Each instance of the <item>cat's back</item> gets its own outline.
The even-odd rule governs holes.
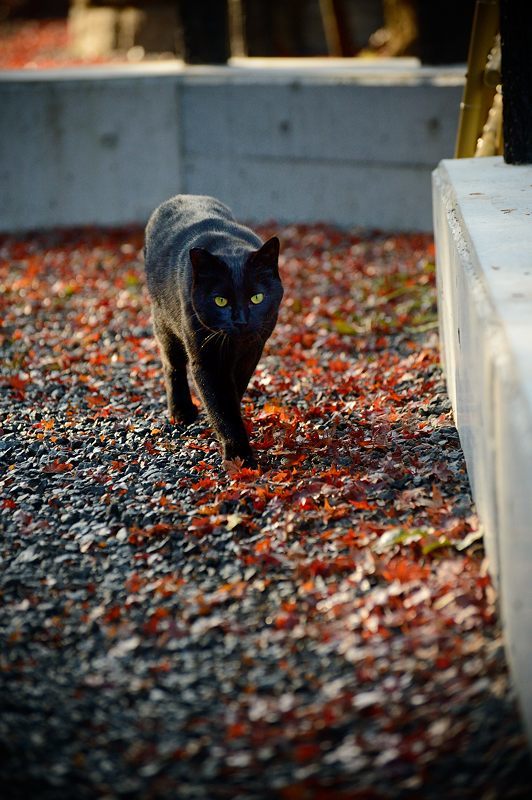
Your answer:
[[[195,242],[202,231],[209,228],[209,220],[218,225],[224,220],[231,220],[231,211],[215,198],[198,195],[177,195],[162,203],[152,214],[146,227],[144,249],[145,268],[149,290],[153,297],[161,299],[165,292],[169,291],[175,280],[182,283],[185,279],[189,268],[188,261],[188,252],[192,247],[197,246]]]
[[[206,195],[184,195],[174,196],[160,205],[152,214],[147,225],[145,235],[145,263],[149,289],[153,294],[165,287],[176,278],[186,281],[187,274],[190,269],[189,253],[192,248],[200,247],[231,262],[237,253],[241,258],[243,253],[257,249],[261,244],[259,237],[250,229],[236,221],[230,209],[217,199]]]
[[[152,252],[160,259],[165,250],[171,249],[175,256],[178,251],[193,247],[210,247],[219,235],[229,235],[234,227],[239,227],[230,209],[214,197],[205,195],[178,194],[161,204],[152,214],[146,227],[146,251],[149,258]]]
[[[205,195],[196,195],[180,194],[165,201],[154,211],[149,220],[146,231],[148,237],[157,232],[169,232],[174,229],[184,229],[208,219],[221,219],[232,220],[233,216],[229,208],[215,198]]]

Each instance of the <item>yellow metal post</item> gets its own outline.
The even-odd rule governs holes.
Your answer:
[[[495,92],[495,88],[487,86],[484,77],[488,55],[493,46],[495,37],[499,29],[499,0],[477,0],[476,4],[468,56],[468,65],[465,85],[460,110],[460,117],[455,152],[455,158],[471,157],[475,155],[476,145],[486,120]]]
[[[343,52],[342,47],[339,24],[334,4],[334,0],[320,0],[319,4],[329,56],[343,57]]]

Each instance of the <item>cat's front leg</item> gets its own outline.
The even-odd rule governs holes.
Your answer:
[[[191,364],[194,380],[210,421],[216,433],[222,448],[222,455],[224,460],[234,460],[240,457],[246,467],[254,468],[257,463],[251,448],[240,410],[240,401],[234,381],[230,374],[212,370],[199,362]]]
[[[188,425],[195,421],[198,415],[198,410],[192,401],[186,373],[187,356],[185,348],[181,342],[155,312],[153,318],[155,335],[159,345],[163,367],[164,380],[167,400],[168,412],[170,419],[178,423]]]
[[[262,352],[262,347],[251,350],[238,360],[235,367],[235,384],[239,400],[241,401],[246,391],[251,378],[254,373]]]

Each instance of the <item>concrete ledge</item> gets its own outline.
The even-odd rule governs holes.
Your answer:
[[[434,209],[443,362],[450,395],[477,506],[485,533],[485,542],[491,572],[500,591],[501,609],[509,660],[529,735],[532,741],[532,686],[529,679],[532,660],[532,189],[532,166],[507,166],[501,158],[443,161],[433,175]]]
[[[186,67],[178,62],[144,65],[0,73],[0,230],[13,231],[84,224],[112,225],[145,222],[154,207],[173,193],[184,192],[215,194],[250,222],[273,218],[280,221],[303,222],[323,221],[342,225],[401,230],[431,230],[430,173],[440,159],[452,153],[465,68],[423,68],[413,59],[378,62],[315,59],[306,61],[236,61],[229,67]]]

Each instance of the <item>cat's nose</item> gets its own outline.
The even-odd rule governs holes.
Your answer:
[[[237,331],[237,332],[241,332],[246,328],[246,324],[247,324],[245,320],[238,320],[233,322],[234,326]]]

